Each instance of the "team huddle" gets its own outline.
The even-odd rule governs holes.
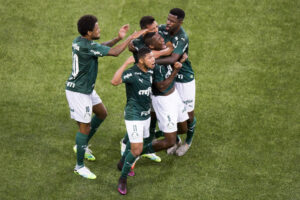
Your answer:
[[[96,175],[89,170],[84,164],[84,158],[92,161],[96,159],[89,147],[88,143],[108,114],[106,109],[94,88],[98,70],[98,57],[109,56],[117,56],[127,48],[133,53],[115,73],[111,81],[115,86],[125,83],[127,100],[125,108],[125,123],[127,132],[121,141],[122,155],[117,167],[121,172],[118,184],[118,192],[123,195],[127,194],[127,176],[134,176],[133,168],[140,156],[149,158],[159,163],[162,159],[154,153],[165,149],[168,154],[174,154],[178,156],[183,156],[191,146],[196,122],[194,115],[195,95],[195,84],[194,73],[188,58],[189,40],[187,35],[181,26],[185,15],[183,9],[175,8],[169,11],[166,25],[158,25],[153,16],[145,16],[141,18],[140,23],[141,30],[132,34],[122,43],[114,47],[117,42],[124,38],[129,28],[128,24],[122,26],[116,38],[100,44],[93,41],[100,38],[100,30],[97,18],[91,15],[82,16],[77,23],[78,31],[81,35],[72,42],[72,72],[66,83],[66,95],[69,105],[71,116],[78,123],[79,129],[76,135],[76,144],[73,149],[77,156],[77,160],[74,173],[89,179],[95,179]],[[185,142],[181,141],[179,134],[187,134]],[[157,123],[159,130],[155,130]]]

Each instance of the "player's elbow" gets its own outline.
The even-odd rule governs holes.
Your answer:
[[[111,49],[110,50],[108,53],[109,56],[112,56],[117,57],[121,52],[118,51],[113,48]]]
[[[120,83],[121,82],[113,79],[112,78],[111,83],[113,86],[118,86]]]

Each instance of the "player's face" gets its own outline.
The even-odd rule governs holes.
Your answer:
[[[166,48],[166,47],[163,37],[158,33],[157,33],[152,37],[152,41],[153,49],[156,50],[161,50]]]
[[[166,30],[169,32],[172,32],[180,27],[180,26],[182,22],[182,21],[177,19],[177,16],[170,14],[169,13],[167,20],[166,26]]]
[[[93,30],[92,34],[92,38],[93,40],[97,40],[100,39],[100,29],[97,21],[96,23]]]
[[[158,32],[158,24],[155,20],[151,25],[147,25],[147,30],[148,28],[149,32]]]
[[[152,52],[151,52],[147,54],[146,54],[144,58],[144,63],[147,68],[153,69],[155,66],[155,58]]]

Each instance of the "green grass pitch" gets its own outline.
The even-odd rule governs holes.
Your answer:
[[[63,1],[13,0],[1,0],[0,7],[0,146],[0,200],[31,199],[133,199],[178,200],[183,199],[204,200],[300,200],[300,152],[299,141],[300,137],[299,96],[300,88],[299,57],[300,51],[299,0],[163,0],[111,0],[91,1],[67,0]],[[124,24],[130,23],[130,33],[139,29],[138,22],[143,15],[153,15],[160,24],[165,24],[169,9],[179,7],[185,10],[186,16],[183,26],[190,38],[189,57],[196,75],[196,109],[197,125],[192,147],[184,157],[167,156],[164,151],[157,154],[162,157],[162,162],[158,164],[142,158],[136,166],[136,176],[128,180],[129,194],[121,197],[117,191],[117,183],[120,173],[116,168],[116,164],[120,157],[120,147],[119,142],[125,131],[123,116],[123,110],[125,103],[125,93],[124,86],[114,87],[109,83],[116,70],[130,54],[127,50],[120,56],[100,58],[96,90],[107,107],[109,115],[90,143],[97,159],[94,163],[86,162],[87,166],[98,176],[96,180],[87,180],[73,174],[73,169],[76,159],[72,149],[77,129],[75,122],[70,119],[69,112],[64,90],[65,83],[71,71],[71,42],[78,35],[76,25],[78,18],[84,14],[93,14],[97,16],[101,30],[101,43],[117,36],[118,29]]]

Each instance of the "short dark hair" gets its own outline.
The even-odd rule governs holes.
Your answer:
[[[138,61],[140,58],[144,58],[146,54],[152,53],[151,52],[151,51],[148,47],[144,47],[140,49],[137,53],[137,57]]]
[[[152,16],[145,16],[141,18],[140,21],[140,28],[142,29],[146,29],[147,27],[147,25],[151,25],[155,20]]]
[[[170,14],[177,16],[177,19],[183,20],[185,16],[185,13],[182,9],[178,8],[174,8],[170,10]]]
[[[78,32],[83,36],[87,35],[88,31],[93,31],[94,28],[97,21],[98,21],[96,17],[92,15],[86,15],[82,16],[78,21],[77,24]]]
[[[143,36],[144,43],[147,45],[145,46],[148,46],[152,44],[152,37],[157,33],[155,32],[149,32],[147,33]]]

